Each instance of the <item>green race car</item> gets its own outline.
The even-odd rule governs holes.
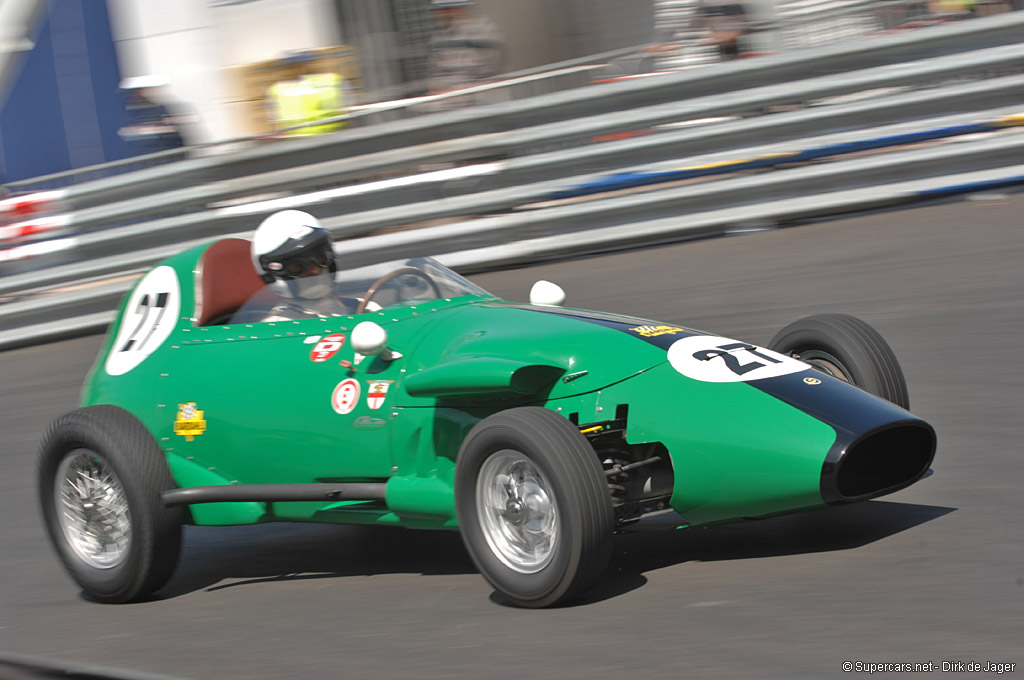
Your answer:
[[[168,582],[179,558],[183,525],[239,525],[275,521],[376,524],[460,531],[475,566],[508,603],[538,608],[568,601],[592,586],[608,565],[615,529],[650,514],[674,510],[690,527],[759,518],[874,498],[906,487],[928,473],[937,441],[932,426],[909,413],[906,383],[889,345],[866,323],[845,315],[818,315],[790,324],[766,348],[656,321],[564,308],[558,288],[539,281],[528,305],[499,300],[428,257],[338,272],[337,290],[354,308],[352,315],[257,323],[231,323],[233,314],[265,284],[253,269],[246,239],[226,239],[173,256],[144,275],[126,297],[82,392],[81,407],[50,424],[40,445],[39,490],[49,536],[69,573],[92,599],[105,602],[137,601]]]

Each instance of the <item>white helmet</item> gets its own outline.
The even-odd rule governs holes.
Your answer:
[[[309,299],[329,294],[337,266],[329,234],[312,215],[298,210],[285,210],[269,215],[259,226],[253,236],[251,255],[254,266],[265,282],[283,281],[294,297]]]

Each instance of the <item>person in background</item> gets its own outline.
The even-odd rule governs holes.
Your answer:
[[[173,111],[167,104],[166,88],[170,84],[166,77],[157,74],[125,78],[119,88],[124,92],[127,118],[126,125],[119,130],[119,134],[137,154],[145,154],[183,147],[192,142],[190,128],[196,123],[196,116],[186,112],[179,106],[175,106]]]
[[[273,109],[273,117],[275,128],[293,136],[304,136],[327,133],[346,127],[347,122],[339,122],[316,125],[310,123],[339,117],[345,115],[345,80],[340,74],[328,72],[304,75],[295,80],[277,82],[269,88],[267,94]]]
[[[722,61],[738,58],[741,53],[741,37],[750,31],[750,21],[744,5],[738,0],[699,0],[692,23],[693,29],[705,31],[705,39],[711,41],[717,48]]]
[[[471,0],[431,0],[431,13],[435,23],[435,30],[430,40],[429,53],[430,72],[429,87],[431,94],[438,94],[482,84],[494,78],[500,73],[503,57],[503,43],[497,27],[486,17],[478,13]]]

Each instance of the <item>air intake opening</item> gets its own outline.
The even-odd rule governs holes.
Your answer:
[[[927,471],[933,459],[935,447],[935,434],[929,427],[915,422],[891,427],[869,434],[851,445],[839,463],[836,473],[836,489],[844,500],[858,500],[894,491],[915,481]]]

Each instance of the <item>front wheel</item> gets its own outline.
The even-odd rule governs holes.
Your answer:
[[[180,553],[183,510],[162,507],[160,492],[174,487],[163,453],[145,427],[134,416],[118,407],[102,405],[75,410],[54,421],[46,431],[41,446],[38,475],[39,493],[44,520],[51,542],[68,573],[94,601],[120,603],[141,599],[163,586],[173,573]]]
[[[827,374],[853,384],[905,409],[909,409],[909,396],[903,372],[892,349],[875,329],[865,322],[853,316],[842,314],[817,314],[795,321],[784,328],[774,337],[769,345],[770,349],[796,358]]]
[[[461,534],[470,556],[485,578],[508,602],[521,607],[540,608],[567,602],[589,588],[603,574],[611,554],[614,516],[608,487],[600,463],[588,441],[568,420],[545,408],[527,407],[506,410],[482,420],[470,432],[460,449],[455,476],[456,505]]]

